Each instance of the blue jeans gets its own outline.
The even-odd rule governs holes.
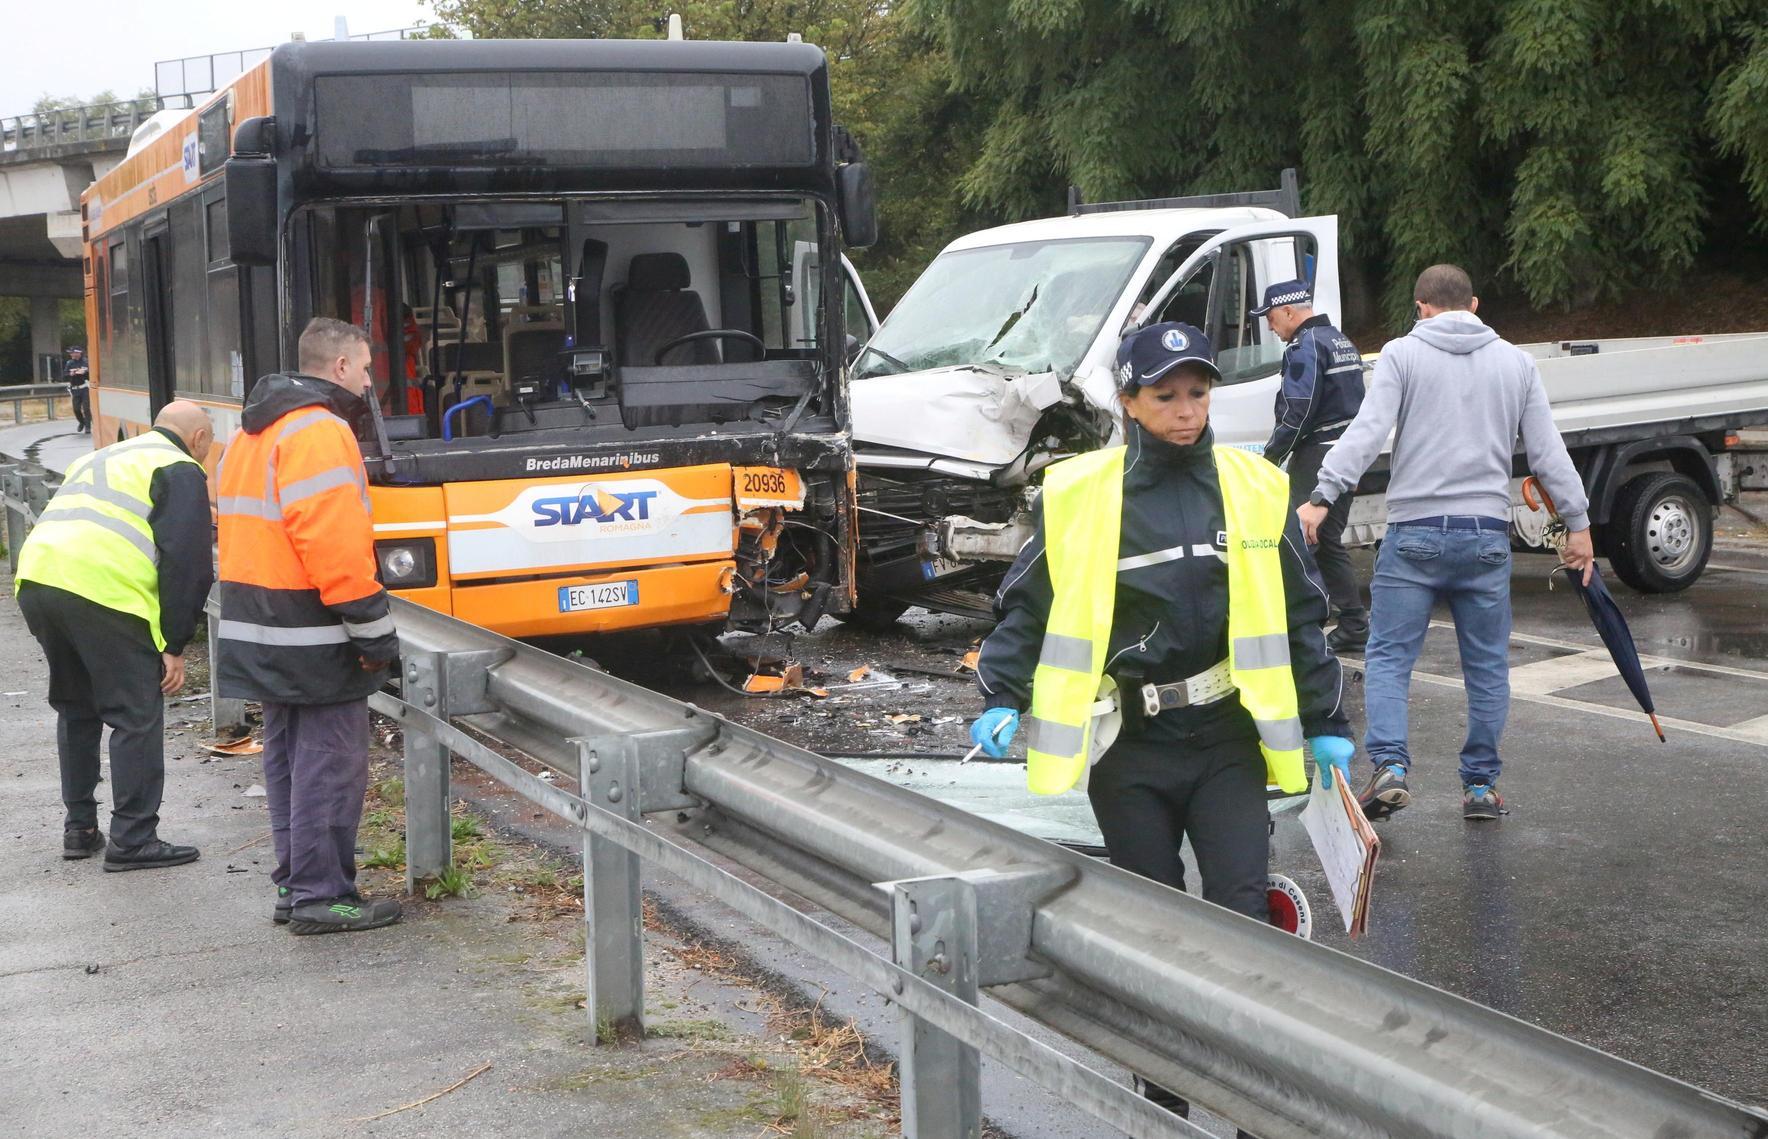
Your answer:
[[[1408,703],[1411,674],[1423,645],[1435,602],[1446,599],[1454,619],[1468,704],[1468,728],[1459,759],[1462,783],[1495,783],[1501,771],[1499,743],[1507,718],[1509,699],[1508,641],[1512,618],[1509,595],[1511,562],[1509,539],[1506,531],[1448,529],[1438,525],[1390,524],[1378,555],[1371,586],[1372,612],[1366,655],[1366,754],[1377,767],[1393,763],[1409,768]]]

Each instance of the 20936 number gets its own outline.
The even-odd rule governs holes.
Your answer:
[[[762,494],[785,496],[790,490],[786,474],[781,471],[761,471],[747,470],[742,472],[741,494]]]

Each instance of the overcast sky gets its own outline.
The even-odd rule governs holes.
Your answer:
[[[345,17],[352,35],[412,26],[433,19],[433,9],[419,0],[337,0],[297,3],[286,0],[174,0],[158,5],[135,0],[83,0],[65,9],[42,0],[5,4],[8,39],[0,72],[0,118],[28,112],[41,95],[89,97],[108,88],[123,96],[154,86],[154,63],[168,59],[273,46],[300,30],[310,39],[331,38],[336,15]]]

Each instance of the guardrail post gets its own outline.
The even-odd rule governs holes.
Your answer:
[[[441,743],[407,722],[404,731],[404,790],[406,821],[406,890],[410,894],[419,880],[437,876],[452,866],[450,802],[452,752]],[[448,720],[447,666],[445,653],[407,653],[402,660],[402,695],[405,702],[439,719]]]
[[[46,419],[52,421],[57,418],[57,396],[50,395],[45,397],[46,409]]]
[[[0,485],[7,500],[5,524],[5,537],[10,571],[16,578],[19,562],[20,549],[26,534],[26,520],[21,510],[24,501],[23,478],[16,466],[7,466],[0,474]],[[14,503],[21,504],[16,509]]]
[[[640,858],[610,840],[586,833],[583,860],[587,1001],[592,1043],[613,1043],[622,1033],[643,1034],[643,944]],[[638,746],[630,737],[612,736],[576,739],[581,793],[587,803],[631,820],[639,819],[642,778]]]
[[[975,887],[961,877],[932,877],[897,881],[892,884],[892,946],[894,963],[972,1005],[977,1002],[978,923]],[[900,1015],[901,1128],[906,1139],[979,1139],[981,1132],[979,1051],[904,1010]]]
[[[25,475],[23,485],[23,498],[28,508],[29,513],[28,517],[40,519],[55,490],[49,486],[47,472],[39,469]],[[25,536],[27,536],[31,525],[25,525]]]

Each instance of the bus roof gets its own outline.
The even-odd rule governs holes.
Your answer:
[[[88,234],[101,233],[219,174],[219,165],[198,157],[199,122],[221,102],[230,102],[226,125],[228,150],[233,129],[250,116],[277,114],[277,136],[284,142],[313,131],[311,89],[315,80],[337,76],[400,76],[499,73],[522,75],[579,73],[756,76],[801,76],[811,83],[815,139],[812,167],[824,166],[829,145],[825,54],[820,47],[803,43],[589,39],[562,40],[417,40],[286,43],[96,182],[86,192]],[[392,170],[389,175],[298,176],[307,189],[395,191],[410,188],[411,171]],[[511,165],[497,171],[469,172],[455,187],[466,192],[538,189],[536,168]],[[756,164],[732,188],[784,187],[803,182]]]
[[[827,65],[822,48],[803,43],[597,39],[556,40],[402,40],[280,44],[271,55],[273,65],[313,75],[324,74],[489,71],[640,71],[813,74]]]

